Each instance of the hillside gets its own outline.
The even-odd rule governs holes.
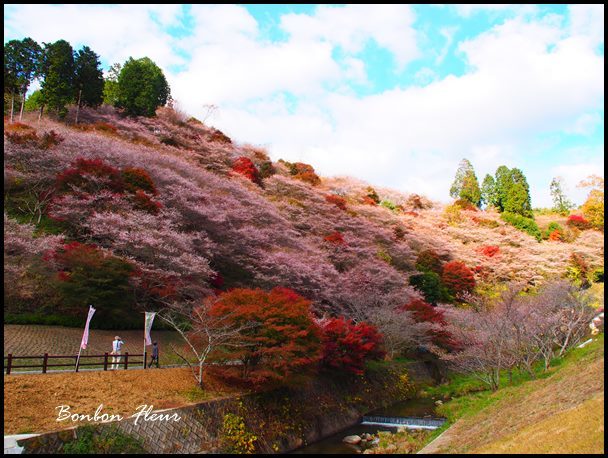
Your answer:
[[[179,300],[197,301],[215,291],[235,287],[262,287],[286,286],[312,300],[317,313],[351,313],[362,305],[399,306],[420,295],[407,282],[415,270],[416,254],[425,249],[435,249],[444,260],[458,260],[475,269],[478,286],[491,288],[496,282],[517,279],[534,284],[546,277],[564,275],[572,251],[580,253],[591,268],[603,265],[603,235],[587,229],[572,243],[538,241],[506,224],[494,213],[461,211],[456,220],[447,221],[442,206],[421,197],[379,188],[374,190],[351,178],[318,178],[310,166],[271,161],[263,148],[235,144],[220,132],[170,109],[161,109],[157,118],[122,118],[108,108],[81,113],[80,126],[26,118],[26,126],[5,126],[5,196],[5,313],[85,315],[84,307],[66,306],[51,285],[65,266],[49,253],[68,242],[91,244],[128,263],[135,292],[131,312],[121,316],[120,325],[126,325],[137,309],[161,304],[169,295]],[[130,173],[149,187],[117,190],[112,177]],[[84,173],[95,177],[87,195],[75,189],[70,179],[81,179]],[[234,166],[244,157],[250,159],[260,172],[260,178],[247,174],[246,166]],[[47,144],[34,141],[52,130],[64,140]],[[498,245],[498,253],[491,257],[483,254],[483,246]]]
[[[442,406],[441,411],[456,423],[424,449],[423,453],[604,453],[604,340],[602,335],[584,349],[575,349],[554,367],[548,377],[504,388],[495,393],[468,394]]]

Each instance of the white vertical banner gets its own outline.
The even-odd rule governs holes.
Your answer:
[[[89,331],[89,327],[92,317],[96,310],[90,304],[90,310],[89,308],[88,316],[85,327],[82,339],[80,348],[82,349],[86,349],[88,343]]]
[[[148,345],[152,345],[151,336],[150,338],[150,333],[152,325],[156,312],[145,312],[145,344]]]

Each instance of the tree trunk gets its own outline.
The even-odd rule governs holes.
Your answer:
[[[21,122],[22,118],[24,107],[25,102],[26,98],[26,92],[24,92],[22,96],[20,111],[19,119]]]
[[[76,115],[75,120],[75,124],[78,124],[79,114],[81,102],[81,97],[82,89],[80,89],[79,92],[78,98]]]
[[[12,92],[11,95],[11,106],[10,117],[10,121],[11,125],[13,123],[14,105],[14,92]]]
[[[198,380],[200,389],[203,389],[203,364],[202,361],[199,365],[199,380]]]
[[[38,118],[38,122],[39,124],[43,113],[44,106],[43,104],[40,108],[39,116]]]

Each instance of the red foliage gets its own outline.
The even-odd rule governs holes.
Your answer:
[[[492,257],[499,253],[501,251],[500,250],[499,246],[498,246],[487,245],[480,248],[480,252],[484,255],[488,257]]]
[[[401,307],[401,309],[412,313],[414,320],[420,323],[425,322],[437,325],[434,329],[428,331],[428,335],[430,335],[434,344],[445,349],[452,349],[458,347],[452,336],[447,330],[443,329],[447,324],[447,322],[444,317],[444,313],[421,299],[413,299],[408,303]]]
[[[213,129],[210,135],[209,136],[209,141],[211,142],[215,142],[223,144],[232,144],[232,140],[222,132],[221,131],[217,129]]]
[[[457,295],[464,292],[472,292],[475,286],[475,282],[474,273],[463,262],[457,261],[447,262],[443,267],[442,280],[445,285],[449,288],[451,292]]]
[[[550,233],[548,239],[548,240],[553,241],[561,241],[562,239],[562,235],[559,229],[556,229]]]
[[[345,245],[347,244],[343,237],[342,233],[338,231],[336,231],[324,237],[324,240],[335,245]]]
[[[239,325],[254,322],[259,324],[242,332],[243,346],[225,348],[222,353],[213,355],[216,359],[239,360],[244,363],[240,366],[227,366],[217,370],[224,377],[236,377],[255,386],[285,381],[292,376],[314,368],[320,357],[320,330],[313,320],[310,308],[311,302],[288,288],[277,287],[268,292],[258,289],[234,289],[221,294],[213,304],[210,310],[211,315],[220,317],[224,316],[230,324]]]
[[[384,358],[385,353],[382,347],[382,336],[375,327],[363,322],[355,325],[352,321],[342,317],[329,320],[323,327],[323,348],[322,365],[334,369],[345,370],[359,375],[363,374],[365,361]]]
[[[319,184],[321,180],[315,172],[314,168],[310,165],[305,163],[297,162],[289,165],[290,169],[290,173],[297,179],[307,182],[313,185]]]
[[[567,220],[567,225],[573,227],[575,227],[581,230],[591,229],[592,225],[589,221],[582,216],[580,215],[570,215]]]
[[[327,202],[335,205],[342,210],[347,210],[346,205],[347,203],[345,199],[337,195],[332,194],[324,196]]]
[[[372,205],[377,205],[377,203],[373,198],[368,196],[364,196],[361,201],[363,204]]]
[[[234,161],[232,168],[233,171],[242,175],[246,177],[251,181],[257,184],[261,184],[261,180],[259,174],[259,172],[252,161],[248,157],[241,156]]]
[[[9,131],[5,132],[6,138],[12,143],[20,145],[34,145],[38,143],[39,139],[37,135],[35,130],[18,130],[13,132]]]
[[[133,196],[133,208],[144,211],[153,214],[158,214],[162,205],[158,202],[152,200],[148,194],[141,190],[137,190]]]
[[[418,217],[419,215],[420,214],[414,211],[404,211],[406,212],[402,212],[406,215],[415,216],[413,217]]]
[[[56,181],[56,187],[61,192],[71,192],[71,186],[77,187],[89,192],[98,192],[100,189],[99,178],[104,181],[103,187],[107,187],[110,191],[121,193],[124,189],[124,185],[119,170],[105,163],[100,159],[91,159],[77,158],[71,165],[71,167],[58,174]]]
[[[135,193],[138,189],[154,195],[158,195],[158,192],[152,179],[145,169],[128,167],[122,170],[122,178],[124,182],[124,188],[128,191]]]

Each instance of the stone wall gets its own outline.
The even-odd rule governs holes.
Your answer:
[[[166,420],[146,421],[142,418],[127,418],[118,422],[99,424],[100,429],[115,425],[124,432],[141,440],[145,449],[151,453],[184,453],[221,452],[220,440],[224,417],[229,412],[244,418],[247,430],[257,436],[256,451],[264,453],[286,452],[336,433],[358,422],[365,413],[411,396],[411,385],[405,386],[400,374],[386,371],[370,376],[353,379],[319,378],[293,388],[284,388],[267,392],[209,401],[185,407],[153,412],[167,414],[177,414],[181,417],[179,421]],[[46,434],[19,441],[25,453],[59,453],[63,444],[77,437],[79,427]],[[411,369],[415,379],[429,379],[422,364]]]

